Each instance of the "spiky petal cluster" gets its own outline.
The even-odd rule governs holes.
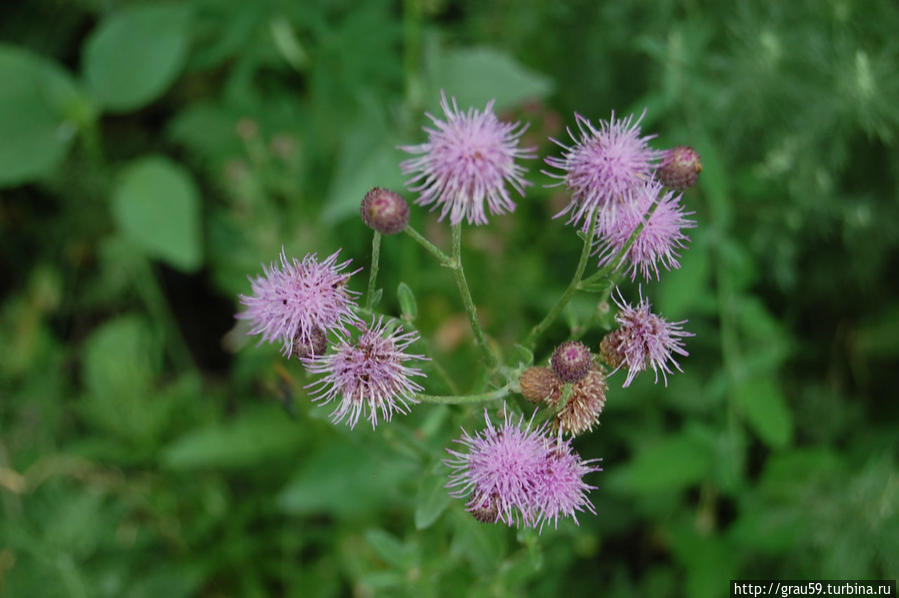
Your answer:
[[[406,152],[418,155],[400,163],[403,173],[412,176],[407,182],[408,190],[419,193],[416,204],[440,208],[440,220],[449,215],[450,221],[454,225],[465,219],[471,224],[487,224],[484,202],[492,215],[513,211],[515,207],[507,188],[506,183],[523,196],[525,187],[530,184],[523,177],[527,170],[515,162],[516,159],[532,159],[536,157],[535,148],[519,148],[519,141],[527,126],[520,123],[501,123],[493,111],[494,101],[488,102],[483,112],[470,107],[466,113],[460,110],[454,98],[450,101],[442,92],[441,101],[445,121],[426,113],[436,128],[423,127],[429,137],[427,143],[400,147]]]
[[[554,528],[558,526],[559,516],[570,516],[577,524],[577,512],[586,510],[595,515],[595,509],[587,497],[587,492],[595,487],[587,484],[582,480],[587,473],[600,470],[594,461],[583,461],[572,449],[570,439],[566,440],[556,437],[548,448],[542,469],[537,477],[538,482],[534,491],[533,500],[537,507],[537,524],[541,527],[552,520]]]
[[[644,279],[659,278],[659,265],[668,270],[680,268],[680,252],[689,240],[683,230],[696,227],[696,222],[686,217],[694,212],[685,213],[681,200],[681,195],[670,191],[663,193],[663,186],[654,180],[642,185],[635,199],[635,209],[622,211],[614,226],[607,230],[598,247],[600,267],[611,262],[627,244],[633,233],[644,220],[647,212],[655,206],[654,210],[624,256],[634,280],[639,270]]]
[[[570,147],[556,140],[551,140],[564,149],[562,157],[549,157],[544,160],[549,166],[559,169],[563,173],[543,172],[561,181],[555,185],[565,184],[571,193],[571,202],[555,218],[568,213],[568,223],[587,229],[593,216],[598,219],[599,230],[603,232],[613,226],[618,214],[633,207],[635,193],[640,189],[643,183],[651,179],[656,161],[661,157],[661,152],[651,149],[648,143],[655,135],[641,136],[640,123],[645,112],[635,122],[632,115],[617,121],[613,111],[609,121],[601,121],[598,129],[585,117],[575,113],[578,131],[567,130],[574,144]]]
[[[409,403],[416,403],[415,394],[424,388],[413,380],[413,376],[425,376],[421,370],[407,366],[405,362],[415,359],[424,360],[425,356],[405,353],[409,345],[418,340],[419,336],[416,332],[404,332],[400,329],[385,324],[383,318],[379,318],[369,327],[361,325],[361,332],[355,343],[343,338],[333,352],[313,360],[305,360],[306,370],[312,374],[322,374],[321,378],[306,386],[315,401],[324,404],[337,401],[337,406],[330,418],[336,423],[346,420],[351,429],[363,413],[375,428],[380,417],[389,422],[394,412],[408,413]]]
[[[485,410],[486,428],[473,436],[463,429],[462,438],[455,440],[468,450],[464,452],[447,449],[452,457],[444,462],[452,471],[447,487],[453,489],[449,494],[458,498],[467,498],[467,509],[480,521],[502,522],[509,526],[518,525],[541,527],[548,520],[557,521],[560,515],[574,517],[577,511],[594,510],[585,493],[592,487],[583,482],[583,475],[598,469],[572,451],[569,443],[547,435],[546,423],[534,429],[531,422],[525,424],[522,416],[516,422],[507,410],[502,426],[494,426]]]
[[[616,363],[615,370],[626,365],[628,372],[623,388],[629,386],[638,373],[650,367],[654,370],[656,384],[660,371],[667,387],[667,374],[673,374],[671,367],[682,371],[675,359],[674,355],[688,356],[682,338],[695,335],[683,330],[682,325],[687,321],[671,322],[651,312],[651,305],[648,299],[643,298],[641,293],[639,302],[634,308],[625,302],[619,290],[615,301],[620,309],[615,319],[619,327],[604,339],[603,354],[610,363]]]
[[[280,255],[280,267],[275,263],[263,267],[263,275],[251,280],[252,295],[239,295],[240,302],[248,309],[235,317],[249,320],[252,326],[248,334],[261,334],[261,341],[282,343],[282,354],[289,357],[296,347],[316,347],[321,345],[315,339],[317,329],[326,332],[344,332],[347,325],[360,321],[352,310],[356,305],[354,296],[359,294],[347,289],[346,285],[351,275],[358,271],[346,273],[342,272],[352,260],[336,263],[340,249],[321,262],[317,261],[315,253],[307,254],[302,261],[295,258],[288,259],[283,248]]]

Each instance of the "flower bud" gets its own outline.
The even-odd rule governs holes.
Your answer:
[[[560,387],[561,383],[551,369],[543,367],[530,367],[523,372],[519,382],[522,396],[529,401],[534,402],[542,402],[552,395],[554,391]]]
[[[409,206],[405,199],[396,193],[379,187],[373,187],[363,198],[360,210],[363,222],[370,228],[382,234],[389,235],[396,234],[404,230],[409,220]]]
[[[601,357],[611,368],[616,369],[624,361],[625,356],[621,350],[622,331],[618,330],[614,330],[606,335],[602,340],[599,348]]]
[[[292,354],[300,359],[313,358],[323,355],[327,350],[327,337],[325,332],[321,328],[315,327],[309,332],[309,337],[305,342],[299,335],[293,339]]]
[[[665,151],[656,173],[659,180],[663,185],[676,190],[684,190],[693,186],[699,174],[703,170],[699,154],[692,148],[688,146],[678,146]]]
[[[567,341],[557,347],[550,360],[552,368],[556,375],[562,382],[571,383],[581,380],[592,369],[592,357],[588,348],[583,344],[577,341]]]

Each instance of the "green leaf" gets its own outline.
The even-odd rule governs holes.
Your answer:
[[[374,185],[390,189],[398,189],[403,187],[403,176],[397,165],[403,158],[402,152],[396,148],[397,140],[386,137],[381,127],[372,127],[371,130],[363,130],[356,134],[349,136],[342,146],[330,191],[328,201],[321,214],[323,223],[330,226],[351,216],[359,217],[359,207],[364,196]]]
[[[450,502],[450,497],[445,487],[446,479],[441,473],[443,468],[438,468],[436,472],[432,472],[422,478],[416,500],[416,507],[414,515],[415,528],[420,530],[428,528],[439,518]]]
[[[368,543],[383,560],[397,568],[401,569],[405,569],[409,567],[413,564],[415,555],[407,546],[395,537],[384,530],[376,529],[372,529],[365,532],[365,538]]]
[[[397,296],[403,316],[410,321],[414,321],[418,314],[418,309],[416,300],[413,292],[409,286],[404,282],[400,282],[397,289]]]
[[[734,399],[740,406],[749,425],[767,445],[774,447],[784,447],[792,440],[793,426],[792,415],[776,380],[771,376],[758,376],[741,382],[734,390]]]
[[[648,494],[665,491],[678,490],[704,479],[709,472],[713,462],[714,450],[702,436],[685,431],[664,438],[640,452],[629,462],[609,474],[608,483],[609,488],[621,491]]]
[[[361,447],[335,443],[333,439],[319,450],[303,459],[301,468],[297,475],[280,494],[278,501],[283,511],[298,515],[329,513],[342,516],[367,513],[400,499],[398,489],[401,480],[419,471],[416,463],[393,456],[387,457]]]
[[[67,152],[79,122],[86,120],[89,109],[68,73],[54,63],[27,51],[12,46],[0,44],[0,140],[0,186],[10,186],[32,181],[48,173],[60,162]]]
[[[665,275],[659,289],[658,294],[657,306],[659,311],[668,317],[676,319],[694,308],[705,298],[710,297],[709,282],[711,265],[706,243],[702,242],[705,237],[697,231],[693,246],[689,248],[680,261],[681,267]]]
[[[180,269],[190,271],[200,266],[202,259],[200,232],[200,209],[198,192],[189,172],[161,155],[139,159],[128,167],[113,194],[113,209],[116,220],[122,233],[152,257],[159,258]]]
[[[227,422],[193,430],[175,441],[165,449],[162,455],[162,464],[170,469],[185,470],[211,468],[245,467],[265,462],[270,459],[292,454],[305,443],[305,438],[299,425],[284,414],[282,410],[272,408],[241,415],[233,421]]]
[[[430,97],[432,105],[437,103],[441,89],[449,96],[456,98],[462,110],[470,106],[483,107],[489,100],[495,99],[497,109],[515,106],[525,100],[544,98],[552,92],[553,86],[550,78],[524,67],[507,54],[488,47],[448,49],[437,56],[430,74]]]
[[[124,8],[105,19],[89,36],[84,51],[84,67],[87,84],[94,97],[103,108],[115,112],[131,111],[146,105],[162,95],[180,73],[185,63],[189,45],[189,13],[185,8],[172,4],[158,4]]]
[[[505,534],[507,529],[503,524],[486,524],[476,521],[467,511],[455,510],[452,514],[453,536],[449,552],[454,556],[466,559],[478,572],[495,574],[505,550],[506,544]]]

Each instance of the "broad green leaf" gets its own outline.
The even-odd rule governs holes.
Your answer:
[[[483,573],[490,572],[494,574],[504,553],[506,545],[505,535],[508,528],[501,524],[485,524],[477,521],[468,512],[461,510],[456,510],[451,513],[454,533],[450,547],[450,553],[456,557],[468,560],[475,569]]]
[[[680,261],[682,267],[664,275],[657,294],[658,298],[657,303],[658,311],[675,320],[695,308],[700,301],[710,295],[709,282],[711,266],[707,246],[704,242],[700,242],[702,235],[697,233],[697,237],[693,245],[687,249]]]
[[[122,233],[145,251],[149,256],[159,258],[180,269],[190,271],[200,266],[202,259],[199,194],[192,178],[188,171],[163,156],[144,157],[131,164],[125,171],[113,195],[113,209],[116,220]]]
[[[176,4],[155,4],[125,8],[104,19],[87,40],[84,51],[84,69],[87,85],[98,103],[111,112],[126,112],[142,107],[162,95],[180,73],[185,63],[189,46],[189,12],[183,7]]]
[[[380,529],[371,529],[365,532],[365,538],[368,543],[378,555],[382,559],[393,566],[400,569],[405,569],[411,566],[414,562],[415,556],[409,547],[392,535],[385,531]]]
[[[397,296],[403,316],[409,320],[414,321],[418,314],[418,309],[416,300],[413,292],[409,286],[404,282],[400,282],[397,289]]]
[[[109,396],[113,397],[145,392],[150,388],[161,361],[161,345],[144,320],[137,316],[123,316],[106,322],[94,330],[85,343],[81,353],[82,363],[82,378],[88,391],[95,396],[102,397]]]
[[[245,467],[263,463],[267,460],[292,454],[307,441],[300,426],[286,416],[282,410],[272,408],[240,415],[235,420],[193,430],[175,441],[164,450],[161,462],[170,469],[188,470],[192,469]]]
[[[415,528],[421,530],[430,527],[442,514],[450,502],[450,497],[445,487],[446,481],[445,476],[440,474],[442,468],[437,468],[437,472],[430,472],[422,477],[416,499],[416,506],[414,516]]]
[[[765,444],[774,447],[784,447],[791,441],[793,432],[793,419],[784,397],[775,379],[771,376],[757,376],[739,383],[733,391],[735,400],[740,406],[750,427],[754,430]]]
[[[367,513],[382,507],[385,502],[397,500],[400,481],[418,471],[417,463],[392,456],[387,457],[361,447],[337,443],[332,438],[327,445],[302,460],[299,472],[279,495],[278,502],[284,511],[298,515],[329,513],[342,516],[349,516]]]
[[[663,438],[640,452],[628,463],[616,467],[608,476],[608,487],[621,491],[650,494],[664,491],[677,490],[698,482],[707,476],[713,463],[713,448],[703,438],[685,431]]]
[[[321,217],[325,225],[332,225],[352,216],[359,218],[359,209],[363,196],[374,186],[392,189],[401,189],[405,181],[397,164],[403,159],[404,154],[396,148],[396,140],[385,137],[381,130],[373,130],[361,132],[348,138],[342,147],[329,195],[329,199],[322,212]]]
[[[676,560],[684,566],[687,575],[685,595],[700,598],[716,598],[721,595],[721,587],[727,587],[729,580],[736,576],[737,564],[732,548],[725,539],[714,535],[706,535],[698,533],[695,526],[692,522],[680,525],[670,534],[670,544]]]
[[[79,123],[88,118],[89,108],[67,72],[53,62],[14,46],[0,44],[0,140],[0,187],[25,183],[45,175],[57,165],[65,155]]]
[[[441,89],[450,97],[455,97],[462,110],[472,106],[482,109],[488,100],[495,99],[497,109],[513,106],[525,100],[544,98],[552,92],[553,86],[550,78],[524,67],[507,54],[488,47],[446,49],[436,56],[430,75],[429,105],[437,105]]]

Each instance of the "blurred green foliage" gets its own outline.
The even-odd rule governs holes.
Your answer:
[[[292,596],[721,596],[730,577],[891,577],[899,568],[896,359],[899,354],[899,103],[899,8],[893,0],[764,2],[451,2],[447,0],[255,2],[196,0],[177,3],[37,0],[0,7],[0,262],[5,273],[0,323],[0,594],[11,597]],[[699,149],[706,169],[685,200],[699,223],[681,269],[646,290],[666,317],[689,320],[691,355],[666,389],[643,376],[626,392],[613,377],[602,427],[577,442],[581,455],[605,459],[591,496],[599,514],[537,534],[478,524],[445,494],[441,454],[461,425],[477,426],[478,409],[425,406],[374,431],[333,426],[304,396],[302,369],[268,346],[256,348],[233,321],[237,293],[249,291],[246,278],[285,247],[290,255],[337,250],[367,267],[370,235],[356,216],[361,195],[372,185],[402,188],[396,145],[422,140],[423,109],[434,109],[441,89],[475,106],[493,98],[507,115],[527,120],[543,156],[555,151],[546,136],[562,137],[575,109],[593,119],[649,107],[643,129],[660,133],[656,148],[685,143]],[[571,275],[580,242],[569,227],[551,219],[559,204],[533,165],[534,188],[515,213],[466,233],[466,268],[483,320],[500,347],[509,348],[551,306]],[[387,238],[381,252],[382,309],[414,315],[458,387],[467,390],[477,358],[451,278],[406,238]],[[541,357],[598,309],[605,326],[609,315],[587,295],[579,296],[537,352]],[[449,229],[418,208],[412,222],[438,243],[446,243]],[[450,391],[432,374],[428,391]],[[584,337],[594,346],[604,333],[596,328]]]

